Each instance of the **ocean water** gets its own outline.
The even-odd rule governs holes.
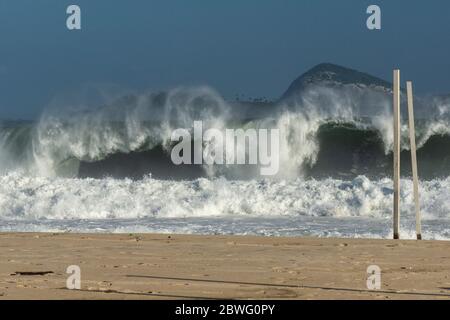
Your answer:
[[[336,90],[318,87],[311,90],[293,104],[276,103],[252,119],[253,109],[242,112],[243,105],[229,104],[210,88],[178,89],[164,95],[150,94],[124,99],[105,107],[94,109],[64,108],[46,111],[39,120],[31,122],[0,122],[0,231],[107,232],[154,232],[165,233],[343,237],[360,238],[390,238],[392,234],[392,117],[388,97],[369,88],[354,87]],[[280,128],[280,170],[276,176],[260,176],[258,166],[221,165],[175,166],[170,160],[170,134],[177,128],[191,128],[194,120],[202,120],[209,128]],[[423,238],[450,240],[450,137],[449,106],[443,102],[429,101],[426,116],[420,116],[420,104],[418,110],[417,132]],[[402,125],[401,238],[415,238],[415,222],[409,159],[407,126]]]
[[[287,236],[328,236],[385,238],[391,236],[392,212],[392,181],[387,178],[375,181],[360,175],[351,181],[331,179],[318,180],[266,181],[229,181],[223,178],[206,179],[202,178],[192,181],[170,181],[158,180],[147,177],[141,180],[105,178],[101,179],[48,178],[9,174],[0,178],[0,231],[104,232],[124,232],[129,233],[146,232],[201,234],[225,234]],[[450,239],[450,204],[447,197],[450,192],[450,179],[421,182],[422,208],[424,237],[428,239]],[[402,238],[413,238],[415,230],[411,182],[404,180],[402,184]]]

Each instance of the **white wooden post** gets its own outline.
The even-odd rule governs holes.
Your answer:
[[[413,97],[412,82],[407,80],[407,93],[408,109],[409,127],[409,131],[411,150],[411,158],[413,181],[413,186],[415,207],[416,223],[416,231],[417,239],[421,241],[421,218],[420,214],[419,193],[418,175],[417,162],[416,150],[415,131],[414,117],[413,104]]]
[[[396,69],[393,73],[393,109],[394,131],[393,154],[393,161],[394,159],[393,168],[394,193],[393,216],[393,239],[399,239],[400,213],[400,70]]]

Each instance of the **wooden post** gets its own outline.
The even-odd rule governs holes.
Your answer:
[[[393,153],[393,161],[394,159],[393,168],[394,193],[393,216],[393,239],[399,239],[400,213],[400,70],[396,69],[393,73],[393,110],[394,130]]]
[[[409,131],[411,150],[411,158],[413,181],[413,186],[415,207],[416,223],[416,231],[417,239],[421,241],[421,218],[420,214],[419,193],[418,175],[417,162],[416,150],[415,131],[414,117],[413,104],[413,97],[412,82],[407,80],[407,93],[408,109],[409,127]]]

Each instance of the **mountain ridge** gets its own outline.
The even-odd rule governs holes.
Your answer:
[[[312,85],[319,84],[330,86],[347,85],[354,85],[377,88],[383,90],[391,91],[392,85],[391,83],[380,78],[376,77],[364,72],[357,71],[357,70],[330,63],[320,63],[307,71],[298,77],[290,84],[288,88],[283,94],[279,100],[283,100],[298,94],[302,92]]]

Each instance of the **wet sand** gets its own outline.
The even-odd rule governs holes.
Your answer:
[[[200,299],[204,298],[239,299],[450,299],[450,241],[379,240],[362,239],[257,237],[247,236],[203,236],[147,234],[71,234],[33,233],[1,233],[0,238],[0,299]],[[66,289],[66,268],[71,265],[78,265],[81,270],[81,290]],[[368,290],[366,285],[367,275],[366,270],[369,265],[378,265],[381,269],[381,290]]]

